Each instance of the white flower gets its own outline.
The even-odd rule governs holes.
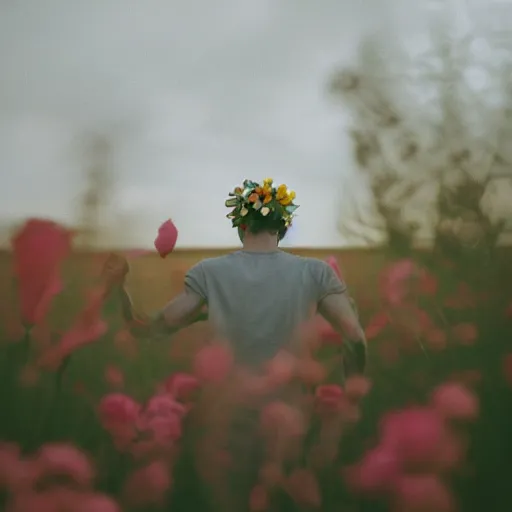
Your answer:
[[[263,216],[267,216],[270,212],[270,208],[266,207],[264,207],[261,209],[261,213]]]
[[[259,200],[257,201],[253,204],[253,208],[256,210],[259,210],[262,206],[262,202]]]
[[[249,212],[249,210],[247,208],[243,207],[240,212],[240,213],[242,217],[246,216]]]

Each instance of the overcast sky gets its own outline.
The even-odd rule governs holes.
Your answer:
[[[130,245],[151,246],[159,223],[171,216],[180,229],[180,246],[231,246],[238,242],[225,215],[224,199],[229,191],[246,177],[256,179],[271,176],[295,189],[300,207],[289,245],[332,246],[346,243],[336,230],[336,207],[341,187],[357,195],[359,186],[351,177],[354,169],[345,133],[347,122],[342,110],[331,101],[326,92],[327,79],[337,65],[351,63],[360,38],[375,30],[390,30],[404,39],[424,27],[426,3],[395,0],[322,0],[315,2],[293,0],[1,0],[0,13],[0,216],[8,221],[31,215],[42,215],[72,223],[77,221],[76,203],[83,189],[84,141],[88,132],[106,133],[112,138],[114,186],[108,197],[111,212],[105,221],[119,225],[120,237]]]

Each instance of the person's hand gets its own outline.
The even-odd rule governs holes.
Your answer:
[[[129,271],[129,266],[126,258],[118,254],[111,253],[104,264],[101,274],[102,280],[107,290],[109,291],[116,287],[122,286]]]

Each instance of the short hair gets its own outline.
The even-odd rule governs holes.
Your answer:
[[[267,218],[261,217],[259,218],[255,218],[250,220],[246,226],[247,230],[254,234],[265,232],[276,234],[281,241],[284,238],[287,232],[288,228],[285,223],[281,218]]]

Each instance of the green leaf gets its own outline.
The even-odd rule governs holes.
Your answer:
[[[228,207],[233,207],[237,206],[238,202],[239,202],[238,198],[234,197],[234,198],[227,199],[225,202],[225,206]]]

